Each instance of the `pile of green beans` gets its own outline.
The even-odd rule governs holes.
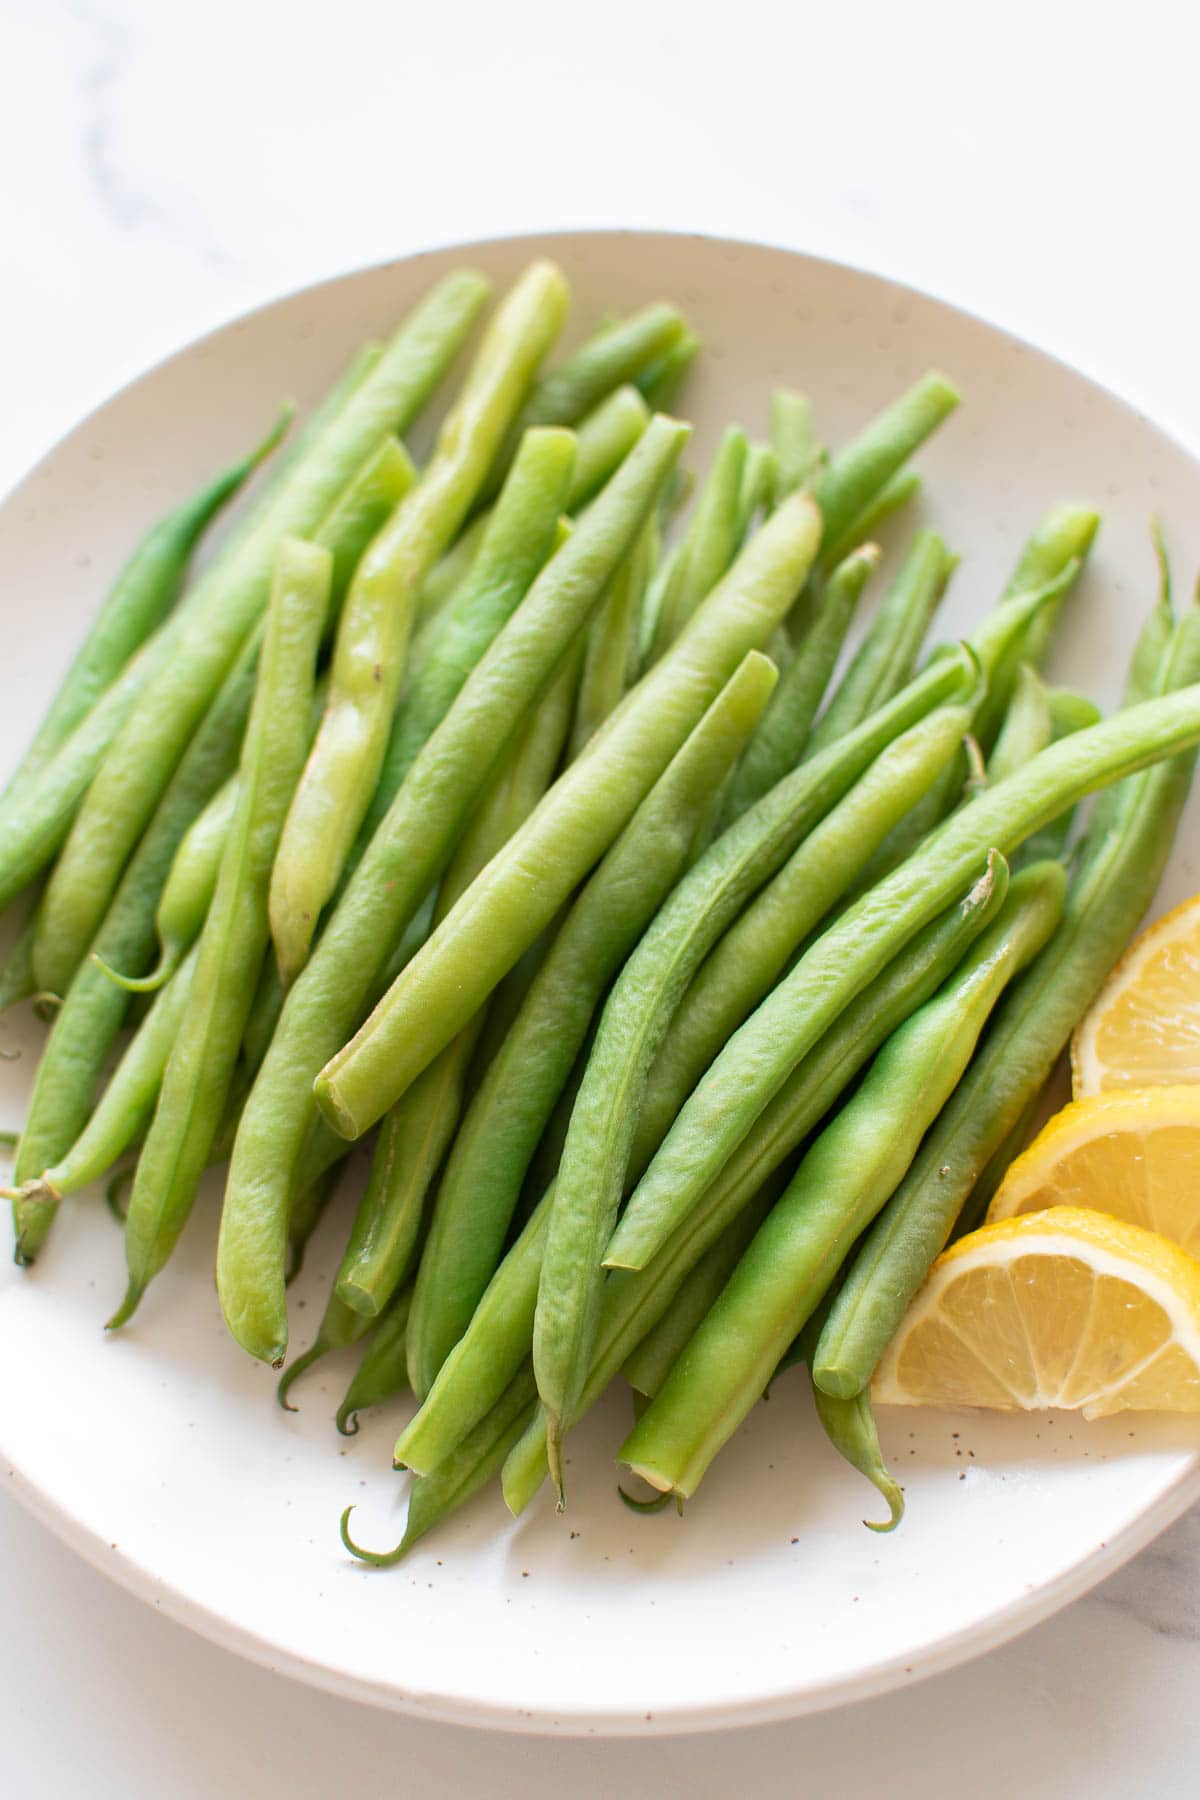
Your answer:
[[[682,465],[691,427],[667,415],[701,347],[679,308],[657,300],[553,357],[569,301],[563,272],[535,261],[497,301],[421,468],[401,441],[480,323],[490,285],[469,270],[445,277],[382,345],[365,346],[253,493],[226,545],[190,586],[187,565],[202,531],[276,448],[288,422],[148,531],[121,572],[0,801],[0,897],[17,927],[0,970],[0,1010],[30,999],[53,1014],[8,1188],[20,1263],[45,1255],[56,1215],[96,1182],[125,1189],[126,1291],[108,1327],[166,1304],[173,1252],[206,1169],[227,1162],[216,1249],[218,1303],[237,1343],[279,1369],[278,1402],[294,1411],[306,1370],[342,1359],[336,1429],[352,1436],[365,1412],[417,1397],[394,1447],[411,1489],[401,1542],[352,1554],[386,1566],[491,1480],[519,1514],[548,1480],[565,1505],[564,1442],[619,1374],[642,1399],[618,1459],[666,1494],[686,1497],[776,1375],[803,1361],[828,1438],[902,1518],[871,1408],[871,1375],[936,1254],[976,1218],[1022,1139],[1063,1046],[1152,899],[1187,795],[1200,736],[1200,608],[1175,619],[1160,540],[1160,595],[1137,641],[1123,706],[1110,718],[1042,673],[1099,518],[1074,502],[1047,511],[966,643],[926,647],[930,625],[957,561],[936,529],[918,528],[878,576],[881,599],[853,640],[883,555],[873,535],[921,486],[910,459],[960,402],[944,375],[924,375],[844,443],[826,448],[808,395],[780,387],[761,420],[728,424],[698,479]],[[288,1287],[318,1226],[336,1242],[315,1334],[288,1366]],[[353,1196],[349,1144],[373,1131],[368,1170]],[[1080,827],[1076,807],[1107,787]]]

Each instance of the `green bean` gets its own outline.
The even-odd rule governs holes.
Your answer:
[[[383,525],[414,485],[418,475],[404,445],[391,434],[370,455],[335,500],[311,538],[313,542],[330,550],[333,558],[329,615],[326,630],[332,630],[361,558]]]
[[[659,606],[652,647],[652,660],[659,658],[680,633],[700,603],[725,574],[736,553],[743,531],[741,496],[749,448],[744,432],[733,426],[726,431],[695,502],[693,513]]]
[[[1053,741],[1054,733],[1046,685],[1032,664],[1022,663],[1019,668],[1003,723],[987,764],[987,777],[993,784],[1024,764]]]
[[[902,566],[887,593],[871,627],[821,717],[809,735],[805,753],[810,756],[830,744],[892,696],[914,671],[926,631],[957,562],[936,532],[924,530],[916,534]]]
[[[179,765],[128,867],[93,945],[93,954],[74,976],[39,1062],[15,1173],[18,1185],[35,1179],[67,1153],[85,1125],[108,1052],[130,1006],[130,996],[105,973],[105,965],[140,971],[154,952],[156,904],[185,830],[237,765],[240,742],[254,692],[258,646],[257,633],[245,647]],[[53,1204],[26,1208],[19,1202],[13,1207],[19,1260],[33,1260],[55,1216]]]
[[[108,907],[123,868],[202,717],[266,606],[275,549],[281,534],[313,532],[368,453],[391,431],[402,431],[433,390],[466,337],[487,293],[486,282],[472,273],[449,276],[409,315],[376,367],[302,457],[244,534],[207,569],[180,615],[165,664],[142,689],[79,808],[44,896],[34,954],[40,987],[63,993]]]
[[[856,902],[812,945],[719,1055],[689,1099],[630,1202],[624,1218],[645,1220],[647,1242],[654,1242],[655,1225],[682,1217],[712,1180],[817,1036],[905,940],[945,904],[989,845],[1007,853],[1087,793],[1192,746],[1200,739],[1200,688],[1186,688],[1137,705],[1047,748],[1029,763],[952,815],[911,858]]]
[[[1046,698],[1051,730],[1051,741],[1056,741],[1077,731],[1099,722],[1101,713],[1091,700],[1066,688],[1046,689]],[[1072,828],[1076,809],[1068,809],[1056,820],[1032,835],[1022,847],[1019,857],[1021,865],[1032,861],[1062,857]]]
[[[686,328],[682,336],[659,356],[644,365],[636,374],[636,383],[651,410],[670,410],[683,388],[700,347],[700,340]]]
[[[192,553],[206,528],[280,442],[292,417],[287,409],[257,447],[152,526],[118,574],[20,764],[3,792],[7,802],[46,764],[169,613],[181,590]]]
[[[529,1162],[555,1100],[563,1088],[606,986],[684,867],[719,782],[756,720],[770,685],[762,657],[752,656],[735,672],[651,790],[568,914],[509,1034],[486,1073],[457,1138],[441,1184],[418,1277],[409,1336],[410,1377],[415,1391],[423,1398],[451,1348],[465,1330],[497,1262]]]
[[[825,453],[816,438],[811,401],[806,395],[787,387],[773,390],[770,405],[770,435],[777,466],[775,497],[776,502],[792,492],[807,486],[824,464]]]
[[[258,682],[240,765],[237,808],[222,860],[217,889],[203,930],[187,1008],[164,1072],[157,1110],[139,1160],[126,1226],[127,1295],[110,1322],[112,1329],[130,1318],[150,1280],[164,1267],[187,1219],[221,1119],[269,931],[266,906],[270,873],[286,811],[304,757],[317,652],[328,605],[331,553],[288,536],[280,540],[259,665]]]
[[[886,1038],[948,979],[965,952],[1004,904],[1009,873],[1002,859],[991,856],[982,876],[962,899],[910,941],[887,968],[852,1002],[800,1065],[698,1205],[644,1271],[613,1271],[604,1286],[596,1351],[574,1422],[594,1403],[649,1329],[665,1314],[691,1268],[780,1169],[810,1130],[826,1115]],[[513,1512],[521,1512],[548,1473],[544,1417],[538,1416],[505,1470],[505,1498]],[[517,1277],[527,1250],[521,1244],[512,1256]],[[524,1296],[512,1290],[509,1303],[519,1309]],[[513,1369],[525,1352],[517,1342]],[[488,1374],[504,1377],[493,1361]]]
[[[344,1303],[369,1316],[379,1315],[415,1264],[429,1194],[462,1114],[468,1071],[484,1016],[477,1014],[384,1118],[375,1147],[370,1176],[337,1276],[336,1290]],[[443,881],[434,917],[436,922],[524,821],[552,781],[566,741],[579,676],[580,646],[575,646],[541,706],[528,719],[464,834]]]
[[[337,905],[304,971],[292,989],[244,1112],[232,1160],[218,1248],[218,1280],[227,1320],[238,1342],[272,1362],[286,1348],[286,1317],[281,1276],[288,1193],[315,1117],[310,1084],[324,1062],[358,1022],[396,942],[448,862],[456,837],[523,716],[549,684],[570,642],[591,613],[638,532],[686,438],[686,428],[662,418],[653,422],[582,521],[534,582],[522,603],[462,685],[459,695],[415,762]],[[479,1007],[474,1003],[443,1042]]]
[[[474,1012],[613,841],[744,654],[763,640],[787,609],[807,571],[820,526],[808,498],[796,494],[777,510],[700,609],[673,648],[630,693],[578,761],[570,766],[525,826],[464,895],[351,1041],[321,1071],[314,1090],[322,1112],[346,1136],[357,1135],[379,1116]]]
[[[421,582],[456,534],[484,478],[500,438],[516,412],[538,365],[560,330],[567,304],[567,284],[553,263],[533,263],[507,295],[488,328],[458,400],[447,417],[419,486],[403,500],[360,557],[339,620],[326,710],[289,811],[271,882],[271,932],[286,989],[305,962],[321,911],[333,893],[380,774],[404,669],[405,653]]]
[[[586,651],[567,761],[574,760],[617,706],[636,675],[638,621],[652,567],[653,543],[652,521],[648,521],[615,578],[604,603],[588,627]]]
[[[411,1486],[404,1535],[390,1552],[372,1552],[356,1544],[350,1536],[348,1522],[354,1507],[346,1507],[339,1524],[344,1547],[360,1560],[377,1567],[394,1566],[413,1544],[449,1513],[467,1501],[499,1471],[510,1450],[525,1429],[533,1409],[535,1393],[532,1371],[527,1367],[515,1376],[493,1409],[487,1414],[432,1476],[416,1479]]]
[[[813,492],[824,521],[822,560],[826,568],[834,566],[855,545],[844,540],[847,532],[914,451],[932,434],[959,402],[959,394],[943,376],[929,372],[873,420],[856,438],[835,454],[814,485]]]
[[[299,1184],[290,1204],[287,1225],[287,1245],[285,1285],[289,1285],[301,1274],[309,1244],[336,1190],[342,1171],[340,1161],[313,1168],[310,1179]]]
[[[820,597],[814,621],[794,660],[783,674],[764,719],[741,760],[723,798],[718,828],[729,826],[802,759],[811,731],[862,591],[880,561],[880,550],[872,543],[855,550],[833,571]]]
[[[25,913],[19,928],[0,965],[0,1014],[23,1000],[32,997],[36,991],[32,955],[36,924],[36,909],[42,886],[38,883],[29,893],[24,903]]]
[[[546,428],[527,432],[496,505],[490,512],[480,547],[465,582],[435,623],[435,635],[394,720],[381,774],[363,821],[353,863],[379,827],[415,759],[456,698],[468,676],[515,611],[559,541],[559,524],[571,477],[575,445],[568,431]]]
[[[497,1402],[530,1355],[539,1281],[554,1190],[552,1186],[539,1202],[490,1281],[465,1332],[446,1357],[419,1411],[399,1435],[394,1452],[396,1464],[423,1474],[433,1473],[444,1463]],[[410,1346],[409,1369],[411,1379],[413,1359]]]
[[[1045,1087],[1033,1093],[1011,1130],[988,1159],[973,1184],[951,1229],[951,1241],[975,1229],[984,1222],[991,1201],[1010,1165],[1028,1144],[1033,1134],[1034,1125],[1045,1104]]]
[[[374,1319],[345,1306],[334,1289],[330,1292],[316,1336],[309,1348],[291,1362],[281,1375],[276,1387],[276,1401],[284,1411],[297,1411],[289,1399],[290,1391],[295,1381],[325,1355],[354,1346],[363,1340],[375,1324]]]
[[[737,1214],[697,1260],[680,1283],[672,1301],[626,1359],[621,1373],[637,1393],[649,1399],[659,1392],[674,1363],[719,1296],[761,1224],[787,1184],[787,1169],[783,1166],[766,1180],[758,1193]]]
[[[406,1333],[412,1298],[411,1289],[406,1289],[394,1297],[371,1333],[356,1371],[337,1410],[335,1421],[339,1433],[345,1436],[355,1436],[359,1430],[358,1417],[360,1412],[385,1403],[407,1387],[406,1360]]]
[[[597,333],[563,361],[538,379],[524,407],[511,425],[494,457],[492,470],[480,496],[487,500],[498,490],[524,433],[530,426],[571,425],[593,409],[615,389],[636,380],[640,371],[683,337],[686,327],[681,315],[671,305],[655,303]]]
[[[760,510],[767,512],[772,510],[778,477],[778,467],[773,450],[767,445],[759,443],[749,443],[738,503],[738,528],[737,543],[741,543],[749,532]]]
[[[1061,917],[1066,878],[1058,864],[1042,864],[1014,878],[1003,911],[945,988],[903,1024],[880,1050],[857,1093],[809,1148],[785,1193],[766,1219],[719,1298],[619,1452],[619,1458],[654,1486],[690,1497],[714,1456],[760,1396],[778,1362],[819,1302],[856,1238],[886,1201],[916,1154],[922,1136],[953,1091],[999,994],[1048,940]]]
[[[1052,578],[1074,558],[1082,565],[1086,559],[1100,522],[1098,513],[1069,503],[1054,508],[1043,518],[1026,544],[1005,590],[1004,597],[1041,585]],[[1025,661],[1039,667],[1045,659],[1065,596],[1065,590],[1059,602],[1031,623],[1022,652]]]
[[[20,1200],[27,1217],[32,1218],[40,1204],[54,1209],[62,1198],[77,1193],[111,1169],[128,1148],[143,1136],[152,1118],[164,1070],[187,1007],[197,952],[194,948],[155,1000],[149,1013],[133,1037],[86,1126],[62,1158],[17,1192],[7,1192],[5,1197]]]
[[[879,490],[853,521],[843,537],[844,550],[836,544],[824,551],[820,560],[822,569],[828,573],[854,547],[872,540],[881,527],[895,514],[908,505],[920,491],[923,479],[915,470],[901,469]]]
[[[845,1400],[829,1395],[814,1383],[811,1390],[817,1414],[829,1440],[847,1462],[873,1484],[888,1506],[889,1518],[883,1521],[863,1520],[868,1529],[878,1533],[891,1532],[902,1522],[905,1508],[902,1488],[889,1473],[883,1458],[869,1390]]]
[[[1194,767],[1194,751],[1161,764],[1116,790],[1117,806],[1094,822],[1070,891],[1062,929],[1000,1008],[982,1048],[906,1179],[864,1242],[825,1330],[814,1372],[819,1384],[838,1394],[863,1388],[931,1262],[946,1242],[957,1215],[988,1165],[1025,1121],[1070,1036],[1150,902],[1170,850]],[[1164,692],[1200,675],[1200,615],[1193,611],[1178,628],[1159,669]],[[1065,750],[1089,735],[1086,731],[1064,741]]]
[[[696,974],[679,1005],[655,1063],[642,1104],[639,1134],[650,1146],[661,1141],[683,1103],[721,1048],[774,985],[800,944],[850,888],[889,829],[926,791],[958,749],[971,717],[971,697],[942,705],[888,744],[847,793],[806,836],[779,871],[729,927]],[[617,1259],[640,1248],[636,1235],[617,1230],[610,1252]]]
[[[560,511],[576,514],[604,485],[642,435],[651,413],[637,388],[627,385],[617,389],[580,422],[575,433],[575,460]],[[414,644],[414,666],[420,667],[424,635],[470,573],[494,510],[489,507],[471,522],[424,580],[420,598],[421,631]],[[546,428],[533,428],[536,437],[544,436]]]

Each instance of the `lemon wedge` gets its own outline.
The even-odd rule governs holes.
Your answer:
[[[1109,1090],[1200,1082],[1200,898],[1197,894],[1151,925],[1130,946],[1074,1034],[1071,1049],[1073,1091],[1077,1099]]]
[[[1123,1410],[1200,1411],[1200,1262],[1153,1232],[1092,1210],[1058,1207],[988,1224],[960,1240],[937,1260],[877,1371],[872,1391],[876,1403],[1017,1409],[1069,1408],[1092,1418]]]
[[[1069,1104],[1050,1120],[1030,1146],[1012,1163],[991,1202],[987,1215],[989,1222],[1060,1205],[1091,1208],[1159,1233],[1200,1257],[1200,1086],[1175,1086],[1106,1093]]]

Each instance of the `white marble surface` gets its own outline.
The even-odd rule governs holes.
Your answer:
[[[0,487],[113,387],[189,337],[284,289],[425,244],[528,227],[616,224],[673,225],[762,237],[873,266],[991,316],[1079,363],[1200,444],[1200,360],[1195,356],[1194,76],[1197,28],[1177,0],[1144,0],[1134,13],[1103,2],[800,6],[609,1],[601,13],[538,0],[479,10],[343,0],[308,26],[308,9],[256,0],[208,0],[203,8],[145,0],[0,0],[0,144],[5,230],[0,302]],[[1192,1514],[1088,1599],[998,1653],[911,1691],[831,1716],[724,1737],[603,1746],[507,1739],[414,1723],[295,1688],[202,1643],[108,1584],[0,1499],[0,1564],[7,1628],[0,1636],[0,1791],[17,1796],[303,1798],[334,1793],[579,1794],[950,1795],[968,1782],[977,1796],[1175,1797],[1195,1792],[1194,1699],[1200,1675],[1200,1515]]]

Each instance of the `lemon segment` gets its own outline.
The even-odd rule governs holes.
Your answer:
[[[1051,1407],[1078,1410],[1088,1419],[1124,1410],[1200,1411],[1200,1261],[1143,1227],[1080,1208],[1055,1207],[987,1224],[954,1245],[937,1260],[877,1371],[871,1394],[876,1403],[1031,1410]]]
[[[1200,1082],[1200,894],[1178,906],[1145,930],[1125,953],[1074,1034],[1071,1049],[1073,1091],[1077,1099],[1110,1090]]]

